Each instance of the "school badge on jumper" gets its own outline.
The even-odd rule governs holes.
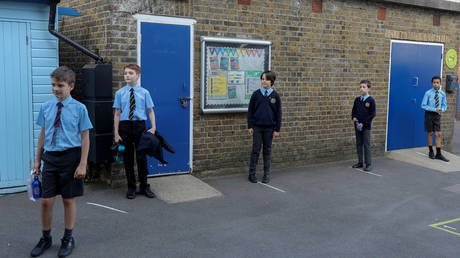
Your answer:
[[[368,108],[370,107],[370,103],[368,101],[366,104],[365,102],[365,107]]]
[[[270,100],[272,104],[276,103],[276,99],[275,98],[271,98],[271,100]]]

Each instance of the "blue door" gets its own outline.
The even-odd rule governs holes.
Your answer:
[[[20,191],[25,189],[26,180],[30,170],[32,158],[32,131],[31,127],[32,117],[32,106],[30,76],[31,67],[29,49],[29,40],[30,29],[28,23],[20,22],[0,21],[0,134],[0,194]]]
[[[387,145],[387,150],[391,150],[424,146],[427,144],[426,135],[424,131],[424,110],[421,109],[421,102],[425,92],[431,88],[431,78],[436,75],[441,76],[442,58],[443,44],[432,44],[403,41],[392,41],[391,46],[390,88],[388,116]]]
[[[173,173],[179,173],[190,172],[191,166],[191,147],[190,149],[191,135],[190,131],[191,125],[191,101],[187,100],[191,97],[190,93],[191,73],[191,44],[190,40],[191,34],[191,26],[177,25],[155,23],[141,22],[141,86],[149,90],[154,101],[157,129],[166,139],[171,146],[176,150],[175,154],[164,151],[164,158],[169,164],[161,164],[155,159],[148,156],[148,167],[150,175]],[[184,101],[184,107],[180,99],[181,97]],[[150,127],[150,123],[146,126]]]

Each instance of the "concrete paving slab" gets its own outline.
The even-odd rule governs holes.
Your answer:
[[[428,159],[428,147],[422,147],[418,148],[415,148],[396,150],[385,153],[385,156],[391,159],[397,160],[412,164],[423,167],[442,172],[447,173],[452,172],[456,172],[460,171],[460,157],[446,151],[442,151],[442,154],[451,161],[446,162],[434,159]]]
[[[223,196],[219,191],[197,178],[191,175],[187,174],[188,175],[176,175],[163,177],[159,177],[149,178],[148,181],[151,186],[152,190],[156,195],[159,199],[164,201],[167,203],[178,203]]]

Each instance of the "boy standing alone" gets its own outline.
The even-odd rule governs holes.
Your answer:
[[[282,113],[280,96],[272,88],[276,79],[276,74],[271,71],[264,71],[261,76],[261,83],[262,87],[258,90],[254,91],[251,97],[248,108],[248,131],[250,135],[253,135],[253,145],[250,162],[249,173],[249,181],[253,183],[257,183],[256,172],[256,164],[257,166],[261,145],[263,144],[264,175],[262,182],[265,183],[269,183],[270,179],[271,151],[272,141],[273,137],[278,137],[281,125]]]
[[[141,71],[139,66],[135,64],[129,64],[124,67],[124,78],[127,84],[116,92],[113,106],[114,110],[114,142],[125,144],[125,149],[123,153],[123,159],[128,185],[128,190],[126,196],[129,199],[134,199],[136,196],[136,181],[134,171],[134,152],[145,129],[145,122],[147,119],[147,110],[152,126],[148,131],[155,135],[156,125],[152,99],[148,90],[141,87],[138,83]],[[138,176],[140,187],[140,192],[149,198],[154,198],[155,196],[147,182],[147,175],[148,175],[146,155],[141,152],[136,152],[136,159],[138,170]]]
[[[351,167],[356,168],[360,168],[364,167],[363,158],[363,146],[364,148],[364,160],[366,165],[363,171],[371,171],[373,167],[372,166],[372,162],[370,145],[371,131],[371,125],[372,121],[376,114],[376,106],[375,101],[369,94],[371,86],[371,82],[367,80],[362,80],[360,83],[360,92],[361,96],[355,99],[352,111],[352,119],[355,124],[356,143],[358,158],[358,163],[357,163]]]
[[[425,110],[425,117],[424,128],[427,133],[427,139],[429,150],[429,158],[434,159],[438,159],[447,162],[450,161],[444,157],[441,153],[441,130],[440,125],[441,121],[441,113],[446,111],[447,107],[446,100],[446,94],[440,89],[441,83],[441,78],[438,76],[433,76],[432,79],[432,88],[426,92],[422,101],[421,108]],[[436,155],[435,157],[432,146],[432,140],[433,132],[435,133]]]
[[[89,131],[92,127],[86,107],[71,97],[70,92],[74,89],[75,79],[75,73],[64,65],[56,69],[51,73],[52,89],[55,98],[45,103],[41,107],[36,123],[42,128],[39,136],[36,157],[33,169],[36,175],[42,174],[41,216],[43,235],[39,242],[31,252],[32,257],[39,256],[52,245],[51,226],[55,196],[60,194],[63,198],[65,229],[64,236],[61,240],[61,246],[58,252],[58,257],[64,257],[70,255],[75,245],[72,235],[76,217],[76,202],[75,197],[83,195],[83,180],[86,174],[86,170],[89,147]],[[41,172],[41,160],[45,161]]]

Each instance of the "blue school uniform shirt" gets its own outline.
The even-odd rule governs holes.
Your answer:
[[[263,96],[265,96],[265,92],[269,92],[267,94],[267,96],[271,94],[273,91],[273,89],[272,88],[266,89],[262,87],[260,90]]]
[[[120,89],[115,93],[115,97],[114,101],[113,108],[119,109],[121,110],[120,121],[129,120],[130,102],[130,89],[133,88],[134,90],[134,95],[135,99],[136,107],[133,114],[133,120],[147,120],[147,116],[146,111],[147,110],[154,107],[154,105],[151,97],[149,91],[137,85],[133,87],[128,85],[126,85]]]
[[[85,131],[93,128],[90,120],[88,114],[86,107],[81,103],[70,96],[60,103],[64,104],[62,105],[60,118],[61,122],[58,127],[54,129],[54,123],[58,109],[57,104],[60,101],[55,97],[42,105],[36,121],[36,124],[44,129],[45,133],[44,146],[44,151],[62,151],[70,148],[81,147],[81,133]],[[56,131],[53,143],[53,136],[55,129]]]
[[[436,111],[435,98],[436,90],[432,88],[433,89],[428,90],[425,94],[421,104],[421,108],[427,111],[437,112]],[[446,99],[446,95],[442,90],[438,90],[439,103],[440,107],[439,108],[444,112],[446,111],[447,107]]]
[[[360,96],[360,100],[362,101],[366,101],[366,99],[371,95],[367,94],[364,96]]]

